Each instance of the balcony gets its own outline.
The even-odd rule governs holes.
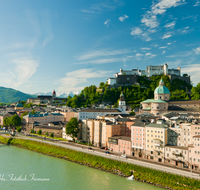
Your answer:
[[[177,157],[183,157],[182,153],[177,153],[173,152],[172,154],[176,156]]]
[[[154,146],[162,146],[162,141],[159,139],[155,139],[153,140]]]

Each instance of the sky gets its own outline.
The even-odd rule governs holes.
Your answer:
[[[17,89],[23,92],[32,94],[40,92],[50,92],[54,90],[65,93],[72,92],[76,93],[81,91],[84,87],[92,85],[98,86],[100,82],[104,82],[121,69],[144,69],[149,65],[162,65],[166,63],[172,68],[181,67],[181,74],[188,73],[194,86],[200,81],[199,72],[200,74],[200,0],[99,0],[61,0],[57,1],[53,0],[2,0],[0,3],[0,71],[0,86]]]

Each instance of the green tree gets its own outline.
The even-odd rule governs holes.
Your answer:
[[[31,129],[30,133],[34,133],[34,129]]]
[[[17,132],[21,132],[22,128],[21,127],[17,127]]]
[[[192,87],[192,91],[191,89],[192,94],[191,95],[192,99],[196,99],[196,100],[200,99],[200,83],[198,83],[196,87]]]
[[[38,113],[34,110],[36,109],[31,109],[33,110],[29,113],[34,114]]]
[[[29,108],[33,106],[33,103],[31,102],[26,106]]]
[[[5,117],[3,120],[4,127],[5,126],[10,126],[10,117]]]
[[[79,130],[79,125],[77,119],[78,118],[72,117],[68,123],[66,125],[66,134],[70,135],[73,139],[74,143],[75,142],[75,138],[78,136]]]
[[[42,130],[38,130],[37,134],[40,135],[42,134]]]
[[[135,112],[131,111],[130,114],[131,115],[135,115]]]
[[[22,113],[21,117],[21,121],[23,121],[23,117],[29,113],[30,112],[26,112]]]
[[[47,136],[50,134],[47,132],[44,134]]]
[[[51,137],[53,138],[54,137],[54,133],[51,133],[50,136]]]
[[[21,118],[16,114],[14,115],[10,118],[10,125],[15,126],[20,126],[21,124]]]

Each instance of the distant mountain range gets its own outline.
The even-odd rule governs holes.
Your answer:
[[[19,98],[22,102],[22,100],[26,100],[25,101],[30,98],[36,98],[38,94],[39,95],[52,95],[52,92],[41,92],[33,94],[27,94],[17,90],[11,88],[1,87],[0,88],[0,103],[11,103],[19,101]],[[74,94],[78,94],[80,92],[70,92],[66,93],[60,92],[56,92],[56,96],[59,97],[63,98],[68,97],[69,94],[72,98],[74,95]]]
[[[79,94],[79,92],[71,92],[73,91],[65,93],[61,92],[56,92],[56,97],[64,98],[69,96],[69,94],[72,98],[75,94]],[[39,93],[37,93],[32,94],[36,96],[39,95],[52,95],[52,92],[37,92]]]
[[[19,98],[22,102],[22,100],[26,100],[25,101],[29,98],[35,98],[36,96],[37,95],[33,95],[27,94],[22,92],[11,88],[1,87],[0,88],[0,102],[3,103],[11,103],[19,101]]]

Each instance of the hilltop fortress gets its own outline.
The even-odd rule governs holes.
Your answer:
[[[181,67],[177,67],[177,69],[171,68],[173,69],[169,69],[168,66],[168,64],[163,64],[165,65],[153,66],[151,65],[146,67],[146,70],[138,70],[138,67],[137,69],[127,70],[120,69],[120,72],[114,74],[114,78],[109,78],[107,79],[107,83],[111,86],[115,87],[122,86],[126,86],[130,85],[137,84],[138,75],[139,76],[145,76],[149,78],[150,77],[154,75],[165,75],[169,76],[170,80],[172,81],[175,79],[179,79],[189,84],[191,84],[190,80],[190,76],[181,76]]]

